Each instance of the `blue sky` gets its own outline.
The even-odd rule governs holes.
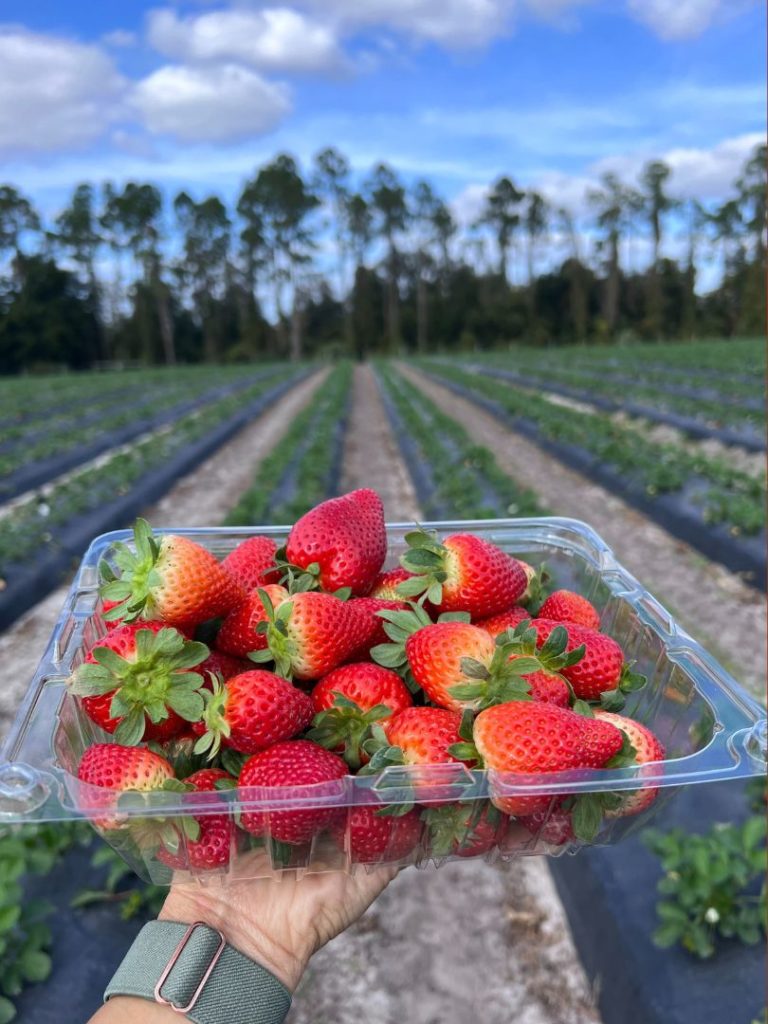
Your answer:
[[[522,185],[539,187],[554,201],[582,210],[584,193],[604,169],[615,169],[630,181],[648,158],[662,156],[672,165],[674,192],[721,200],[750,150],[765,132],[765,4],[748,0],[312,0],[145,3],[140,0],[25,0],[4,0],[0,13],[0,151],[4,177],[33,196],[47,214],[54,214],[78,180],[153,180],[172,192],[183,187],[200,196],[215,190],[229,199],[258,163],[286,149],[308,165],[314,152],[330,143],[344,150],[361,176],[377,160],[389,160],[409,180],[428,175],[465,221],[475,215],[489,181],[505,172]]]

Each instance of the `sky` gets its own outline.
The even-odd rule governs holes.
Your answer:
[[[726,196],[747,155],[765,135],[765,4],[757,0],[274,0],[270,3],[191,0],[161,4],[139,0],[0,0],[0,178],[19,186],[51,218],[78,181],[151,180],[173,193],[183,187],[198,197],[215,192],[230,200],[258,165],[282,151],[292,152],[307,169],[315,152],[330,144],[342,149],[361,178],[380,159],[391,163],[408,182],[428,176],[465,224],[477,215],[489,182],[503,174],[583,213],[585,190],[610,168],[631,181],[648,158],[662,157],[672,166],[671,192],[716,201]]]

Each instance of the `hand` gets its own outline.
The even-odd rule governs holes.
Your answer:
[[[222,932],[230,944],[272,972],[293,993],[311,955],[359,918],[397,873],[397,867],[383,867],[367,870],[361,866],[353,876],[337,871],[307,875],[297,880],[295,872],[285,871],[280,879],[260,878],[205,887],[176,883],[172,887],[158,918],[189,924],[201,921]],[[91,1024],[175,1024],[179,1015],[159,1004],[132,997],[116,997],[100,1008],[92,1019]],[[253,872],[259,872],[258,860],[265,855],[255,851],[248,856],[253,858]],[[248,863],[241,862],[244,874]]]
[[[381,867],[368,871],[361,865],[353,876],[337,871],[306,875],[297,880],[295,871],[286,871],[280,879],[262,878],[203,888],[196,885],[173,885],[159,918],[186,923],[201,921],[222,932],[230,944],[268,969],[293,993],[311,955],[358,919],[397,873],[397,868]]]

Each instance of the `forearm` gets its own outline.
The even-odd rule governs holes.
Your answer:
[[[228,944],[268,970],[293,994],[306,965],[309,955],[292,953],[270,937],[253,921],[239,917],[231,912],[231,908],[194,889],[178,889],[171,891],[159,916],[159,920],[190,924],[201,922],[222,933]],[[91,1018],[90,1024],[179,1024],[179,1014],[170,1007],[147,999],[123,995],[110,998]]]

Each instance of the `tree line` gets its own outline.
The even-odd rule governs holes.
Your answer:
[[[129,182],[125,186],[77,184],[66,208],[48,225],[23,193],[11,185],[0,186],[0,373],[134,361],[147,364],[273,358],[467,350],[517,341],[537,345],[754,333],[763,329],[766,198],[766,146],[759,146],[747,160],[727,199],[716,205],[676,198],[669,190],[670,167],[660,160],[647,162],[635,187],[606,172],[586,197],[588,216],[580,216],[501,175],[489,188],[476,222],[460,231],[450,207],[426,179],[407,187],[394,169],[383,163],[356,182],[347,159],[333,147],[320,151],[307,173],[286,153],[257,169],[230,209],[216,194],[197,200],[183,190],[170,203],[154,184]],[[706,295],[696,288],[703,261],[716,258],[723,267],[722,282]],[[652,257],[642,271],[631,265],[631,249],[642,238]],[[673,239],[684,255],[676,260],[663,255],[664,244]]]

